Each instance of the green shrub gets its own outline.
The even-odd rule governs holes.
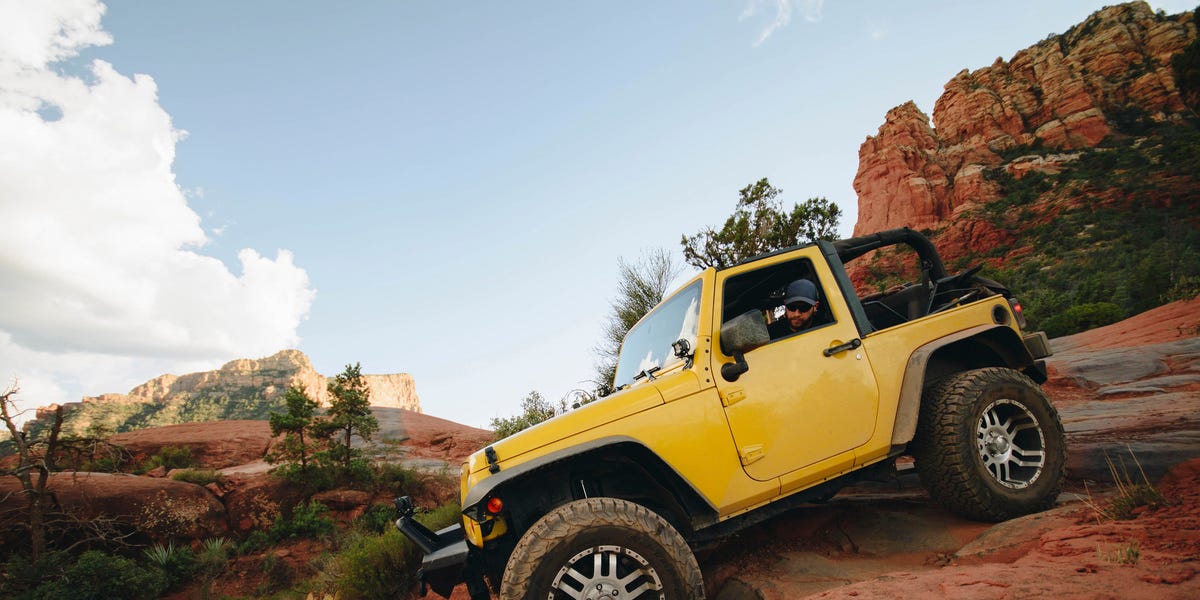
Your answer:
[[[227,563],[230,543],[223,537],[205,539],[196,557],[196,570],[208,578],[216,577]]]
[[[1080,332],[1117,322],[1126,317],[1120,306],[1109,302],[1098,302],[1070,306],[1065,312],[1045,320],[1043,324],[1048,336],[1055,337]]]
[[[142,467],[142,472],[149,471],[161,466],[167,470],[189,468],[194,466],[194,461],[191,448],[184,446],[165,446],[157,453],[148,458]]]
[[[270,532],[271,539],[277,542],[293,538],[313,538],[331,535],[337,530],[333,519],[328,516],[329,508],[319,502],[313,501],[295,506],[290,518],[279,517],[272,526]]]
[[[128,600],[155,599],[168,588],[168,581],[165,575],[156,569],[144,567],[133,560],[93,550],[82,554],[76,562],[65,569],[61,577],[39,587],[35,597],[45,600],[107,600],[118,598]]]
[[[224,482],[224,476],[219,472],[213,469],[188,469],[174,473],[171,478],[174,480],[201,485],[206,485],[210,483],[220,483]]]
[[[334,559],[335,567],[333,571],[338,574],[337,586],[339,597],[348,600],[393,597],[399,597],[413,589],[416,584],[415,574],[421,557],[421,551],[393,527],[389,527],[380,535],[366,535],[351,541]],[[427,527],[435,531],[457,522],[461,517],[460,507],[455,502],[418,515],[417,519]]]
[[[40,598],[38,591],[41,586],[61,576],[63,572],[72,562],[72,557],[65,551],[51,551],[43,554],[38,561],[32,561],[20,554],[13,554],[0,570],[0,597],[21,600]]]
[[[337,482],[337,478],[335,473],[331,468],[314,463],[309,463],[307,467],[302,468],[299,463],[287,463],[273,469],[272,474],[310,493],[314,493],[335,488]]]
[[[1195,276],[1185,275],[1174,282],[1170,288],[1164,293],[1161,299],[1164,303],[1168,303],[1180,300],[1190,300],[1200,295],[1200,276]]]
[[[382,533],[394,527],[394,522],[396,518],[396,511],[391,505],[383,504],[373,504],[365,512],[356,519],[355,524],[365,530],[375,533]]]
[[[273,554],[264,557],[261,567],[265,576],[258,586],[257,592],[261,595],[267,595],[290,586],[296,578],[295,570],[284,560]]]
[[[165,546],[157,544],[143,551],[150,564],[164,576],[168,588],[174,588],[191,580],[197,565],[197,560],[194,552],[187,546],[176,547],[172,541]]]
[[[272,543],[270,534],[264,531],[258,530],[253,530],[242,542],[237,545],[236,550],[239,555],[246,555],[261,551],[269,547]]]
[[[94,459],[82,463],[77,470],[84,471],[93,472],[120,473],[127,464],[129,459],[126,456],[120,455],[114,456],[101,456]]]
[[[374,481],[377,488],[389,491],[398,495],[412,495],[415,491],[419,491],[422,485],[418,473],[413,470],[394,463],[384,463],[374,467]]]

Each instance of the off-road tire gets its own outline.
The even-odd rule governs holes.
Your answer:
[[[958,373],[940,382],[926,393],[921,406],[913,453],[920,478],[932,496],[949,509],[968,518],[987,521],[999,521],[1051,508],[1060,492],[1065,472],[1066,453],[1063,429],[1056,411],[1038,385],[1023,374],[1011,369],[992,367]]]
[[[704,584],[697,561],[681,535],[664,518],[640,505],[615,498],[587,498],[560,506],[539,519],[521,538],[509,559],[504,573],[499,597],[503,600],[552,600],[572,597],[559,590],[566,587],[576,590],[580,598],[618,598],[622,600],[687,600],[704,598]]]

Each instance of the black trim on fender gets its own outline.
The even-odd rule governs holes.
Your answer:
[[[690,494],[692,502],[685,502],[685,507],[700,508],[710,513],[711,519],[701,518],[700,522],[704,523],[710,520],[715,520],[716,510],[695,488],[690,482],[638,440],[628,436],[612,436],[589,441],[544,455],[535,460],[505,469],[471,486],[463,502],[464,512],[483,501],[500,486],[527,476],[540,470],[551,468],[565,461],[589,454],[624,445],[638,448],[649,456],[657,458],[657,462],[674,475],[676,480],[686,486],[687,490],[679,490],[675,493]],[[695,506],[698,501],[703,506]],[[694,518],[701,515],[690,515]]]
[[[1032,365],[1024,369],[1023,373],[1040,385],[1044,383],[1048,378],[1046,363],[1044,360],[1036,360]]]

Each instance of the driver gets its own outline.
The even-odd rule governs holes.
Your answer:
[[[819,306],[819,294],[816,285],[807,279],[798,279],[787,285],[784,301],[785,313],[783,317],[768,325],[768,331],[772,340],[778,339],[805,330],[813,325],[814,317]]]

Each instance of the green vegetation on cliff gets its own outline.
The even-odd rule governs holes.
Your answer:
[[[1020,255],[987,275],[1009,286],[1022,299],[1032,326],[1044,329],[1052,338],[1115,322],[1171,301],[1189,298],[1200,292],[1200,134],[1196,121],[1175,124],[1156,124],[1135,111],[1121,120],[1123,135],[1114,136],[1103,146],[1083,151],[1058,174],[1033,172],[1017,180],[998,167],[989,174],[1001,187],[1004,196],[984,207],[979,217],[1012,236],[1012,244],[969,253],[953,262],[955,268],[991,259],[1002,259],[1019,249]]]

